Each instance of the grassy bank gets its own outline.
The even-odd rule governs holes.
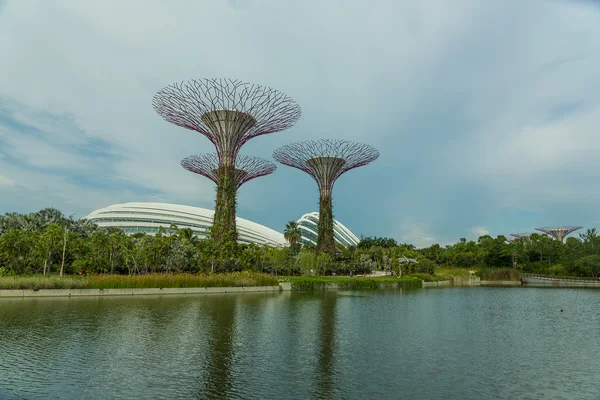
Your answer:
[[[469,268],[449,267],[435,268],[435,274],[440,276],[451,277],[470,277],[471,275],[469,271],[473,271],[478,272],[479,268],[477,267]]]
[[[291,277],[279,278],[283,281],[291,282],[292,286],[292,290],[299,291],[312,291],[325,290],[329,284],[336,284],[339,289],[348,290],[377,289],[383,286],[395,283],[404,288],[413,287],[421,287],[421,279],[413,277],[404,277],[400,278],[390,277],[364,278],[359,276],[355,277],[318,277],[295,276]]]
[[[126,275],[103,275],[82,277],[70,276],[59,277],[31,276],[0,277],[0,289],[38,290],[43,289],[105,289],[128,288],[174,288],[197,287],[239,287],[262,286],[278,286],[278,280],[274,277],[264,274],[242,272],[234,273],[204,275],[184,274],[153,274],[124,276]]]
[[[435,282],[448,280],[452,280],[454,276],[448,275],[438,275],[440,274],[433,275],[422,273],[415,273],[410,276],[416,278],[417,278],[425,282]]]
[[[522,274],[520,270],[508,268],[481,268],[477,274],[481,279],[483,281],[520,281]]]

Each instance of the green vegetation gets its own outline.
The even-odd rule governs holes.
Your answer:
[[[461,274],[456,268],[463,268],[466,272],[483,268],[490,270],[485,275],[495,280],[503,280],[502,276],[518,279],[519,273],[538,273],[556,276],[567,276],[596,277],[600,271],[600,239],[595,228],[591,228],[578,236],[567,237],[565,244],[548,236],[534,233],[528,238],[520,238],[508,243],[503,235],[493,238],[488,235],[482,236],[476,241],[468,241],[463,238],[455,245],[443,247],[437,244],[420,250],[421,254],[435,263],[436,271],[443,273],[451,272],[454,276]],[[510,274],[504,270],[513,270]],[[499,268],[497,272],[492,271]],[[484,275],[480,275],[484,280]]]
[[[319,233],[317,240],[317,252],[329,253],[332,257],[335,253],[336,247],[334,237],[332,196],[330,191],[323,189],[320,196],[320,203],[318,224],[317,229]]]
[[[484,281],[518,281],[521,279],[522,273],[520,270],[508,268],[483,268],[478,272],[478,276]]]
[[[334,254],[315,251],[314,247],[301,246],[299,242],[299,229],[296,223],[289,222],[284,233],[291,246],[284,248],[238,244],[229,239],[220,243],[215,240],[195,237],[190,229],[178,229],[175,225],[160,229],[155,236],[140,233],[128,236],[118,229],[101,229],[91,222],[67,218],[57,209],[46,209],[26,215],[11,213],[0,216],[0,276],[33,275],[78,275],[87,276],[100,274],[142,276],[157,274],[182,274],[203,276],[218,273],[231,273],[243,271],[258,274],[293,276],[331,276],[346,277],[384,270],[389,276],[416,277],[427,281],[444,280],[455,276],[468,277],[473,270],[484,280],[519,280],[521,273],[541,273],[552,276],[596,277],[600,272],[600,239],[594,228],[576,237],[569,237],[564,244],[545,236],[533,234],[529,240],[518,239],[509,244],[504,237],[481,236],[476,242],[462,239],[455,245],[442,247],[437,244],[420,250],[410,244],[400,244],[390,238],[366,237],[355,247],[336,246]],[[59,285],[48,280],[47,285]]]
[[[419,279],[426,282],[435,282],[447,280],[451,280],[453,277],[451,276],[443,275],[433,275],[425,273],[412,273],[411,277]]]
[[[237,243],[236,220],[237,192],[237,185],[235,179],[235,169],[233,165],[218,167],[217,191],[214,218],[214,223],[211,230],[212,236],[217,244],[235,248]]]
[[[293,290],[300,291],[314,291],[325,290],[329,284],[335,284],[339,289],[350,290],[375,289],[388,285],[397,285],[404,288],[413,287],[421,287],[421,280],[414,277],[404,277],[400,278],[388,277],[364,278],[360,276],[352,277],[303,277],[296,276],[283,278],[280,280],[291,282]]]
[[[80,277],[66,276],[61,277],[55,276],[50,277],[37,275],[35,276],[10,276],[0,277],[0,290],[14,289],[23,290],[56,289],[87,289],[88,281]]]
[[[32,290],[47,289],[106,289],[129,288],[179,288],[202,287],[240,287],[263,286],[277,286],[279,283],[277,279],[269,275],[257,273],[240,272],[208,275],[186,274],[158,274],[136,275],[97,275],[84,277],[80,276],[51,277],[38,275],[32,276],[12,276],[0,278],[0,289],[18,289],[23,290],[28,289]]]
[[[478,272],[479,268],[472,268],[472,269],[456,267],[435,267],[435,273],[437,276],[450,277],[470,277],[471,275],[470,271]]]

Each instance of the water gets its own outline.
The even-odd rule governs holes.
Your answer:
[[[160,398],[331,399],[600,399],[600,290],[509,288],[441,288],[398,291],[256,294],[129,298],[29,299],[0,300],[0,399],[41,399],[52,398],[101,399]]]

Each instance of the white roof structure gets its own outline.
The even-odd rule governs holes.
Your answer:
[[[205,238],[213,223],[214,211],[202,208],[164,203],[138,202],[117,204],[96,210],[84,218],[93,222],[100,227],[116,227],[122,229],[125,233],[130,234],[141,232],[154,235],[160,226],[168,229],[173,223],[179,228],[191,228],[195,236]],[[276,247],[287,246],[283,234],[259,224],[242,218],[236,218],[238,238],[239,243],[275,246]]]
[[[303,215],[297,222],[302,233],[300,241],[303,244],[312,244],[316,245],[317,239],[317,229],[319,216],[319,212],[312,212]],[[340,243],[345,247],[358,245],[361,240],[339,221],[334,220],[333,226],[334,230],[334,239],[336,243]]]

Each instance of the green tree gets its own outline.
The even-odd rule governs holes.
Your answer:
[[[44,261],[43,268],[43,276],[50,272],[51,263],[52,259],[52,255],[59,252],[61,247],[60,245],[63,239],[63,229],[55,223],[50,223],[44,230],[38,247],[43,255],[42,257]]]
[[[595,278],[597,277],[600,270],[600,255],[591,255],[585,256],[577,260],[576,265],[580,271],[586,273],[586,275],[591,276]]]
[[[291,249],[293,254],[297,254],[300,247],[301,230],[297,222],[292,220],[287,223],[284,232],[284,237],[290,244]]]

